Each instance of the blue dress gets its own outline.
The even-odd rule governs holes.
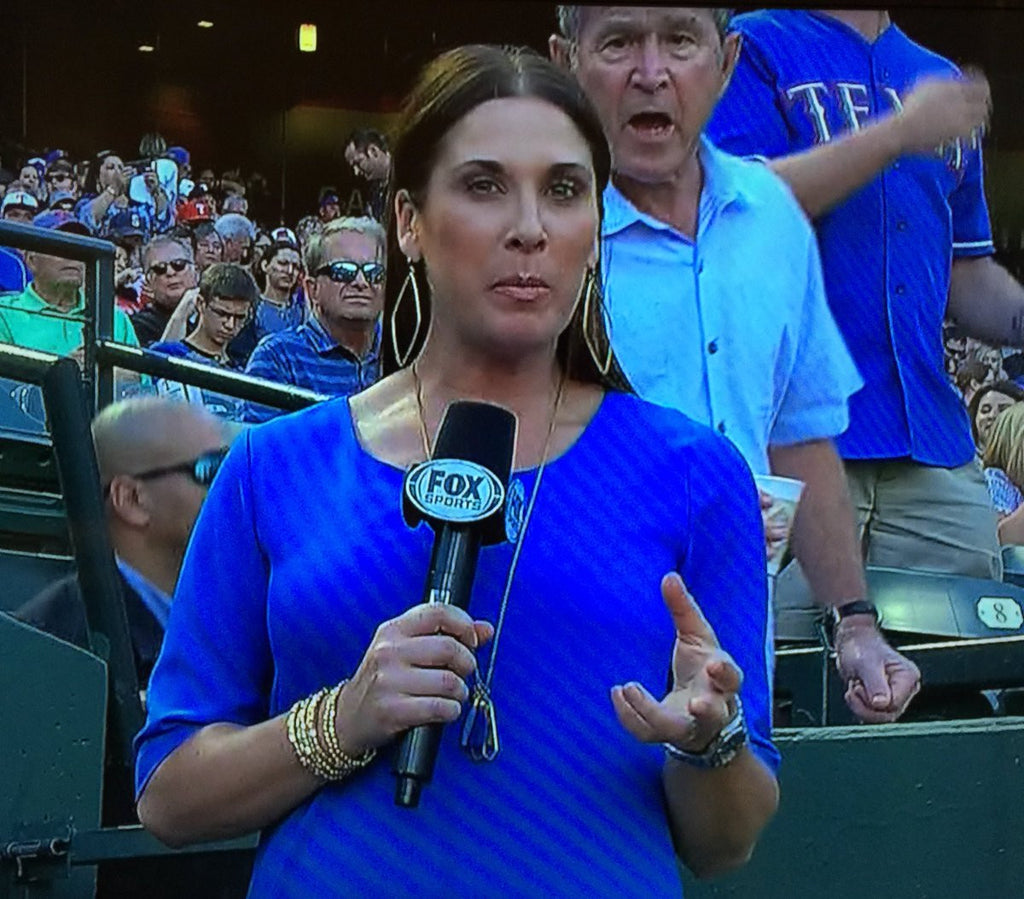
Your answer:
[[[446,728],[434,774],[416,810],[394,806],[393,746],[383,748],[371,765],[343,783],[326,785],[262,835],[250,891],[252,897],[483,896],[679,897],[681,889],[659,782],[664,753],[637,741],[619,725],[608,694],[611,686],[637,679],[659,697],[665,691],[675,633],[658,588],[664,572],[678,570],[745,676],[742,693],[754,751],[774,769],[779,758],[770,741],[768,621],[763,531],[752,477],[729,441],[677,413],[621,394],[608,394],[577,442],[546,469],[513,584],[493,682],[502,749],[494,763],[474,763],[459,747],[459,724]],[[251,724],[282,713],[298,699],[354,673],[378,625],[419,603],[432,540],[429,528],[408,529],[399,512],[404,472],[367,454],[356,439],[347,399],[341,397],[250,430],[239,438],[216,478],[195,529],[174,601],[166,641],[148,689],[149,719],[137,742],[139,792],[165,756],[211,721]],[[507,544],[481,550],[471,613],[495,622],[513,548]],[[536,471],[519,472],[529,497]],[[490,647],[480,650],[480,668],[485,671]]]

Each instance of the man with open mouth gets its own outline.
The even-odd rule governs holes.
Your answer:
[[[793,529],[792,545],[820,605],[838,610],[843,623],[837,630],[838,665],[851,686],[846,701],[862,721],[892,721],[900,715],[918,689],[919,672],[884,641],[866,597],[866,584],[843,469],[832,441],[848,427],[847,401],[863,384],[827,306],[815,235],[795,199],[766,165],[722,153],[701,133],[731,76],[740,51],[739,36],[727,33],[731,9],[559,6],[560,33],[549,40],[552,58],[573,72],[598,111],[613,152],[613,178],[604,196],[602,268],[614,350],[633,386],[646,399],[675,408],[716,429],[736,445],[755,474],[774,474],[803,480],[805,487]]]

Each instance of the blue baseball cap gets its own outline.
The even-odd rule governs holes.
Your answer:
[[[58,209],[72,212],[77,202],[73,194],[67,191],[57,191],[50,195],[49,206],[50,209]]]
[[[118,212],[110,219],[109,228],[111,234],[118,238],[136,237],[144,238],[146,233],[145,226],[141,215],[137,210],[129,207]]]
[[[176,146],[167,148],[165,155],[169,158],[173,159],[178,165],[188,165],[190,162],[190,154],[184,147]]]
[[[49,209],[40,213],[33,218],[32,223],[35,227],[80,234],[86,236],[91,236],[89,229],[71,213],[62,209]]]

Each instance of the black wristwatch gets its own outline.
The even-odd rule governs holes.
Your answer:
[[[872,616],[877,624],[880,620],[880,615],[876,606],[871,602],[864,600],[854,600],[832,608],[834,624],[837,624],[844,619],[850,616],[861,614],[868,614]]]
[[[835,651],[835,633],[839,623],[849,616],[865,614],[872,616],[877,627],[880,623],[881,617],[876,606],[871,602],[864,600],[853,600],[830,608],[818,622],[819,635],[823,645],[830,651]]]
[[[733,715],[705,750],[699,753],[689,753],[669,743],[664,743],[663,748],[668,756],[679,761],[704,769],[722,768],[733,761],[747,742],[747,732],[740,698],[736,695],[735,700],[736,707]]]

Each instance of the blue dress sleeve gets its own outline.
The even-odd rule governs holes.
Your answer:
[[[697,445],[688,478],[689,539],[680,574],[722,645],[743,672],[741,695],[752,751],[775,772],[781,758],[771,739],[772,678],[774,665],[763,525],[758,496],[750,470],[736,449],[724,438],[711,433]]]
[[[204,726],[221,721],[249,725],[267,719],[274,667],[266,625],[268,568],[257,530],[257,518],[250,462],[250,433],[237,439],[216,477],[200,513],[183,564],[160,657],[152,673],[147,696],[148,718],[136,741],[136,791],[141,793],[155,770],[168,755]]]

